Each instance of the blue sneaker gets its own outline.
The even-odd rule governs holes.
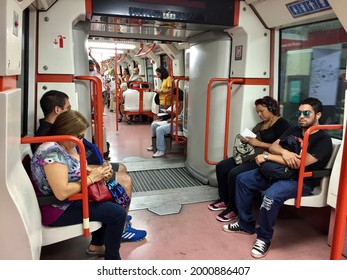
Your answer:
[[[130,222],[132,220],[132,216],[131,215],[127,215],[126,222]]]
[[[135,242],[143,240],[146,237],[147,233],[145,230],[138,230],[131,227],[129,223],[127,223],[126,226],[125,230],[124,230],[121,238],[121,242]]]

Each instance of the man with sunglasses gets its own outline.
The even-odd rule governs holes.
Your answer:
[[[280,209],[282,205],[287,199],[296,197],[297,191],[297,180],[291,179],[272,181],[265,177],[260,173],[259,168],[240,174],[236,180],[236,203],[239,213],[239,221],[224,226],[223,230],[227,232],[249,234],[257,233],[257,238],[251,252],[252,257],[257,258],[262,258],[267,254],[274,231],[273,229]],[[266,161],[270,161],[285,165],[293,169],[299,169],[301,156],[280,146],[280,141],[291,135],[303,139],[304,134],[308,128],[314,125],[318,125],[322,114],[323,106],[320,100],[313,98],[308,98],[300,102],[296,115],[298,119],[298,125],[289,129],[277,140],[270,146],[269,153],[260,154],[256,158],[256,162],[259,166]],[[322,130],[315,130],[310,134],[305,166],[307,171],[319,170],[324,168],[330,159],[332,151],[332,142],[330,136]],[[262,191],[262,201],[258,217],[258,222],[259,226],[255,228],[256,222],[252,214],[253,192],[254,190]],[[305,178],[304,182],[302,196],[309,196],[314,188],[320,184],[320,178]]]

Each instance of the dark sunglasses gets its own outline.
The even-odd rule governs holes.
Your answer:
[[[309,117],[311,112],[307,110],[302,111],[298,110],[296,112],[296,116],[298,119],[301,115],[302,113],[304,117]]]
[[[76,137],[81,140],[83,139],[85,135],[83,134],[81,135],[77,135]]]

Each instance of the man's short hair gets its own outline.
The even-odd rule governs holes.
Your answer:
[[[54,111],[55,107],[57,106],[63,109],[65,105],[66,99],[69,99],[69,96],[63,92],[56,90],[51,90],[47,92],[41,97],[40,101],[40,105],[42,110],[45,117],[47,116]]]
[[[301,101],[299,105],[302,105],[307,104],[311,106],[316,114],[323,111],[323,107],[322,102],[318,99],[313,97],[309,97]]]
[[[95,64],[93,60],[89,59],[89,64]]]

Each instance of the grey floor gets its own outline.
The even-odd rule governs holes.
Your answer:
[[[134,192],[132,198],[130,210],[141,210],[146,209],[159,215],[166,215],[179,213],[181,211],[182,205],[186,204],[204,202],[214,200],[218,197],[217,188],[199,183],[195,186],[172,188],[167,188],[163,186],[163,189],[146,191]],[[138,171],[153,170],[153,172],[163,169],[172,169],[185,167],[183,159],[165,159],[167,158],[159,159],[146,159],[135,157],[133,158],[126,158],[123,162],[126,166],[130,175],[134,172]],[[192,181],[197,179],[191,177]]]

